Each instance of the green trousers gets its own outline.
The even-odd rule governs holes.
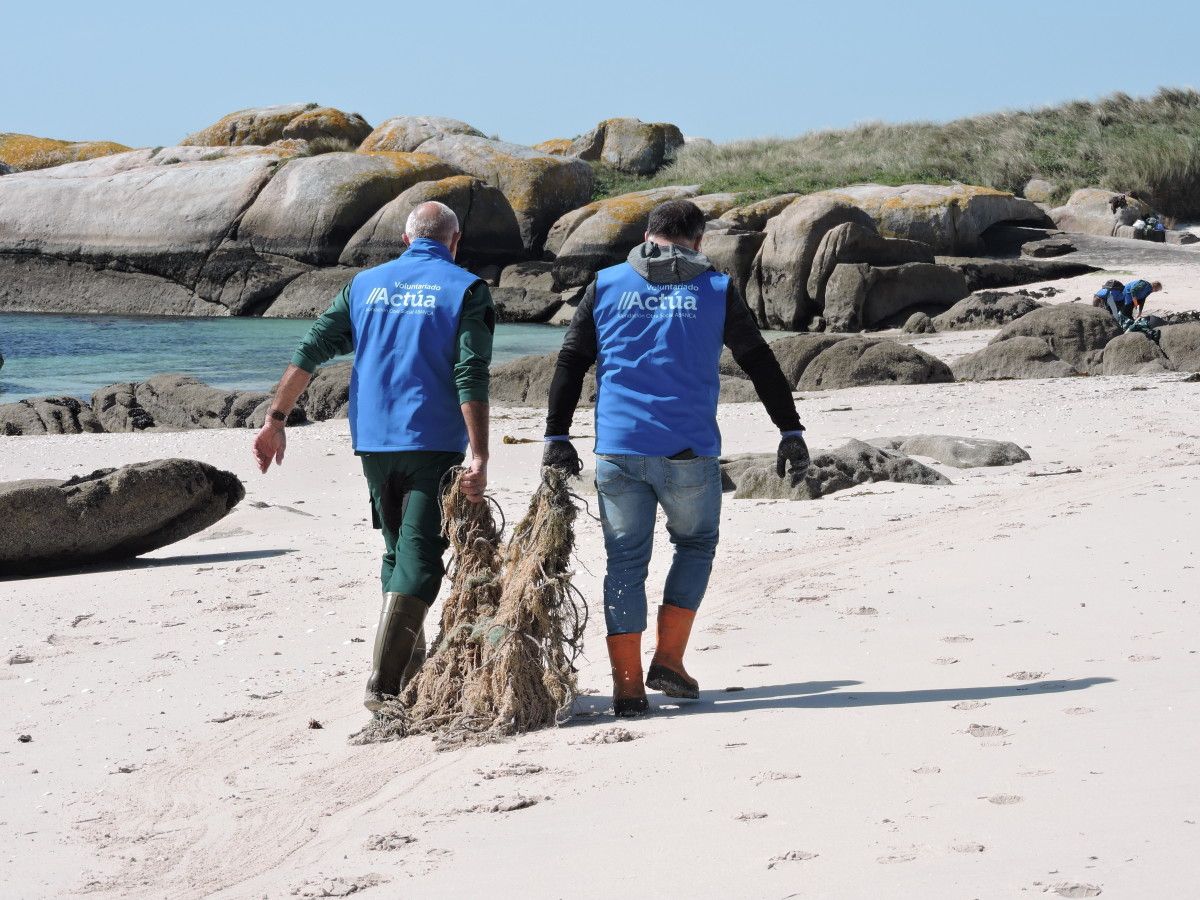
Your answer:
[[[442,536],[440,486],[447,471],[461,463],[464,457],[462,453],[424,451],[360,453],[364,474],[368,483],[376,526],[382,529],[385,547],[381,571],[382,592],[399,593],[417,597],[430,605],[434,601],[445,573],[443,557],[448,545]]]

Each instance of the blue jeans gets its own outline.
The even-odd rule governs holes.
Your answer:
[[[647,620],[647,600],[645,584],[652,552],[656,512],[660,504],[665,513],[674,555],[663,592],[663,603],[691,610],[698,609],[707,587],[719,535],[722,482],[718,457],[698,457],[690,460],[628,455],[597,456],[596,482],[608,566],[604,583],[604,606],[608,635],[645,631]]]

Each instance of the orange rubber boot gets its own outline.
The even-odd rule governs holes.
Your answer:
[[[632,717],[639,716],[647,712],[649,707],[642,681],[641,640],[641,632],[607,636],[607,645],[611,663],[613,680],[614,710],[617,717]]]
[[[683,657],[697,612],[666,604],[659,606],[658,619],[658,641],[646,682],[647,687],[661,691],[672,698],[699,699],[699,683],[687,673],[683,663]]]

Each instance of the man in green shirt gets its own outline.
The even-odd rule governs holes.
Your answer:
[[[309,330],[277,388],[269,415],[253,446],[260,470],[265,473],[273,460],[282,465],[286,445],[285,424],[289,412],[308,385],[317,366],[341,354],[355,352],[350,388],[349,416],[353,446],[363,465],[376,522],[382,529],[385,547],[381,575],[384,598],[364,704],[374,712],[399,691],[424,660],[423,621],[444,577],[440,489],[448,470],[463,463],[468,444],[472,454],[462,486],[469,500],[482,503],[487,481],[489,372],[496,315],[487,284],[453,262],[461,235],[455,213],[439,202],[418,205],[407,221],[404,239],[410,249],[400,258],[357,274]]]

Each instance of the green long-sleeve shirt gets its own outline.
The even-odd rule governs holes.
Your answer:
[[[495,322],[494,306],[487,284],[481,281],[470,288],[464,298],[457,339],[458,352],[454,367],[454,380],[460,403],[471,401],[487,402],[489,389],[489,369],[492,357]],[[310,329],[293,356],[292,363],[309,373],[336,356],[352,352],[354,348],[349,302],[349,284],[347,284]]]

